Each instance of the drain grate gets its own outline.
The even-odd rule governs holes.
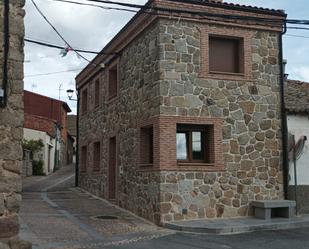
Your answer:
[[[107,215],[98,215],[100,216],[95,216],[94,219],[105,220],[115,220],[119,218],[117,216]]]

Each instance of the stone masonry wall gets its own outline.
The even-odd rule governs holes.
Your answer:
[[[12,0],[10,3],[10,40],[9,63],[9,68],[8,103],[6,108],[0,108],[0,248],[10,249],[25,248],[31,248],[30,244],[19,240],[18,237],[19,228],[18,215],[21,199],[21,178],[22,154],[21,141],[23,137],[23,121],[24,117],[23,108],[23,62],[24,58],[23,49],[24,26],[23,22],[24,12],[21,8],[25,5],[23,0]],[[0,22],[0,44],[3,45],[3,1],[1,1],[0,6],[1,19]],[[0,53],[1,66],[3,63],[3,49]],[[2,83],[2,66],[0,72]]]
[[[160,20],[160,68],[163,79],[160,83],[160,114],[197,117],[224,118],[222,129],[223,143],[224,171],[205,172],[195,171],[192,165],[192,170],[180,171],[170,171],[161,167],[161,222],[188,219],[245,216],[250,214],[249,204],[252,200],[275,199],[283,198],[282,172],[281,165],[281,147],[279,81],[280,68],[279,61],[278,34],[274,32],[266,32],[228,27],[203,25],[192,22],[165,20]],[[207,69],[208,49],[205,39],[209,36],[204,31],[218,35],[233,35],[244,37],[245,65],[244,75],[236,75],[212,74]]]
[[[80,146],[88,146],[88,157],[86,171],[80,174],[80,186],[97,195],[108,199],[108,156],[109,138],[116,136],[118,156],[117,159],[117,171],[116,204],[152,221],[158,223],[160,219],[159,211],[160,197],[159,190],[160,174],[157,172],[149,172],[141,171],[139,167],[138,150],[138,141],[139,121],[159,114],[159,86],[157,82],[159,79],[158,50],[156,45],[159,32],[159,27],[157,23],[154,23],[125,49],[117,60],[119,64],[119,76],[120,74],[118,96],[112,100],[108,100],[107,70],[104,70],[85,86],[80,89],[80,93],[87,87],[88,94],[88,112],[80,117]],[[101,142],[101,162],[99,171],[93,170],[93,143]],[[95,107],[94,97],[95,85],[94,83],[96,79],[100,79],[100,103],[98,107]]]

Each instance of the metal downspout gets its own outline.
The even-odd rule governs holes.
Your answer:
[[[285,106],[285,96],[284,92],[285,92],[284,86],[285,82],[283,66],[283,36],[286,32],[287,31],[286,22],[284,22],[283,32],[281,32],[279,42],[279,52],[280,74],[280,87],[281,109],[281,119],[282,125],[281,123],[282,139],[282,151],[283,169],[283,176],[284,198],[288,200],[288,192],[289,170],[288,149],[288,135],[287,118]]]

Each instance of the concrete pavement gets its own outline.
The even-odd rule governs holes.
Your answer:
[[[24,186],[23,201],[21,211],[21,237],[33,242],[33,249],[99,249],[103,248],[118,249],[159,249],[198,249],[202,248],[209,249],[242,249],[246,248],[255,249],[309,249],[309,228],[272,231],[257,231],[245,234],[227,235],[206,235],[178,232],[156,227],[148,222],[105,201],[95,197],[79,189],[73,188],[74,182],[74,167],[71,165],[47,177],[33,177],[25,179]],[[96,216],[116,216],[118,219],[100,219]]]
[[[25,179],[24,184],[23,200],[20,214],[21,224],[21,238],[32,241],[34,249],[62,248],[60,249],[79,248],[101,248],[107,246],[125,244],[131,243],[135,241],[147,240],[174,233],[156,226],[103,200],[95,197],[79,189],[71,188],[74,183],[74,166],[69,166],[62,169],[54,174],[47,177],[32,177]],[[104,216],[117,219],[103,219],[99,216]]]

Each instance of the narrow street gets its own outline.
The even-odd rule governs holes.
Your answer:
[[[267,231],[235,235],[206,235],[175,232],[157,227],[103,200],[88,194],[79,189],[74,188],[74,169],[72,165],[63,168],[52,175],[47,177],[31,177],[24,180],[24,188],[21,212],[21,238],[32,241],[34,249],[91,249],[109,248],[120,249],[142,249],[146,248],[190,249],[198,248],[213,249],[241,249],[245,248],[256,249],[266,248],[273,249],[309,249],[309,228],[275,231]],[[119,219],[99,219],[98,216],[115,216]]]
[[[30,177],[25,179],[23,183],[23,200],[20,214],[21,226],[21,237],[32,242],[34,249],[61,248],[100,248],[130,243],[143,240],[149,240],[170,234],[171,232],[157,227],[129,213],[124,211],[105,201],[92,196],[78,189],[74,188],[74,167],[71,165],[63,168],[50,176],[44,177]],[[100,219],[100,216],[106,216],[110,218],[116,217],[118,219]]]

